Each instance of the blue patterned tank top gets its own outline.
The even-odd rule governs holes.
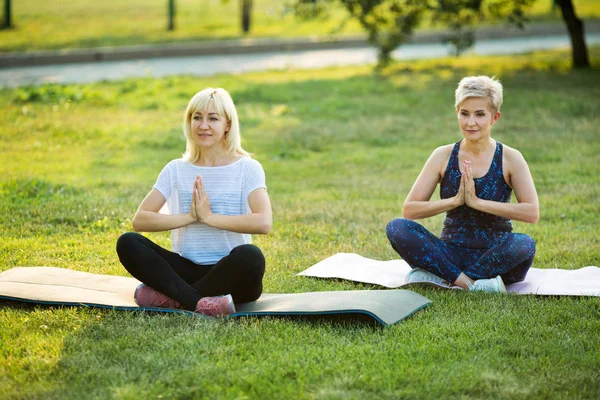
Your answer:
[[[441,236],[442,240],[462,247],[477,248],[488,248],[500,242],[505,237],[506,233],[512,231],[512,224],[509,219],[482,212],[471,208],[466,205],[463,205],[447,212],[443,224],[443,228]],[[489,170],[483,177],[474,179],[474,183],[477,197],[482,199],[508,203],[511,199],[512,189],[504,180],[502,159],[503,145],[497,141],[496,148]],[[440,185],[440,197],[444,199],[453,197],[458,193],[461,179],[458,157],[461,140],[454,145],[443,179]]]

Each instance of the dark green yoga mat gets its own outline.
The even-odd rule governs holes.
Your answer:
[[[148,310],[160,312],[177,312],[192,315],[200,315],[189,311],[159,308],[139,308],[134,300],[133,293],[140,282],[133,278],[95,274],[54,267],[18,267],[0,273],[0,298],[42,304],[101,307],[125,310]],[[269,315],[320,315],[343,314],[364,314],[373,318],[384,326],[395,324],[431,303],[430,300],[419,294],[406,290],[359,290],[349,291],[315,292],[287,294],[264,294],[255,302],[236,304],[236,313],[230,317]]]

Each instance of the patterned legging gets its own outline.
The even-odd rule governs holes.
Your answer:
[[[506,285],[524,280],[527,273],[532,264],[535,254],[535,241],[528,235],[516,233],[507,233],[497,245],[490,248],[471,248],[461,247],[441,240],[418,223],[404,218],[398,218],[391,221],[387,226],[386,230],[387,236],[393,248],[412,268],[420,268],[428,271],[448,281],[453,283],[462,272],[473,280],[482,279],[488,279],[500,275]]]

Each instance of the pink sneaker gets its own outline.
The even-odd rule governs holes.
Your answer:
[[[136,289],[134,296],[135,300],[139,307],[146,308],[152,308],[156,307],[161,308],[170,308],[175,309],[181,307],[180,303],[159,292],[144,284],[140,284]]]
[[[209,316],[221,316],[230,315],[235,313],[235,308],[231,294],[228,294],[223,296],[205,297],[201,298],[198,302],[196,307],[195,312],[203,314]]]

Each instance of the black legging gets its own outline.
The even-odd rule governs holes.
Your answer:
[[[119,237],[116,248],[120,261],[130,274],[145,284],[179,302],[185,310],[194,310],[201,297],[231,294],[234,301],[239,303],[253,301],[259,298],[262,292],[262,280],[265,269],[265,259],[260,249],[252,244],[247,244],[236,247],[226,256],[213,265],[199,265],[177,254],[159,246],[147,238],[135,232],[126,232]]]

